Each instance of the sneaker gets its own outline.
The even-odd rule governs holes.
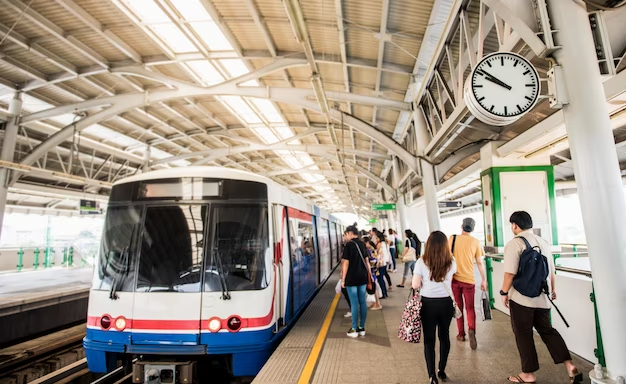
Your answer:
[[[477,341],[475,335],[475,330],[469,330],[469,332],[470,346],[472,350],[476,350],[477,348]]]
[[[351,328],[347,333],[347,336],[352,338],[356,338],[360,335],[359,334],[355,329]]]
[[[344,316],[344,318],[350,318],[352,317],[351,312],[347,312]]]
[[[364,328],[358,328],[357,331],[359,336],[365,336],[366,334],[366,332]]]

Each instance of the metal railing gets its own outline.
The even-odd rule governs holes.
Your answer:
[[[85,267],[88,265],[93,265],[95,255],[89,256],[84,256],[77,247],[72,245],[63,247],[42,246],[22,247],[14,247],[0,248],[0,271],[15,271],[20,272],[25,269],[35,270],[52,268],[56,266],[67,267]],[[62,254],[62,259],[59,255]]]

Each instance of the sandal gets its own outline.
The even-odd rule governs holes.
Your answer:
[[[583,377],[582,373],[578,372],[578,370],[576,370],[573,372],[574,376],[569,376],[570,382],[570,384],[578,384],[583,382]]]
[[[395,285],[400,288],[404,288],[404,285],[403,285],[397,284],[399,285]]]
[[[509,376],[507,379],[507,381],[515,383],[525,383],[532,384],[537,382],[535,381],[531,382],[527,382],[522,379],[519,375],[515,375],[517,376]],[[518,381],[511,380],[512,377]]]

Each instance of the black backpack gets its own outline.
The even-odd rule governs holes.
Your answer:
[[[538,296],[542,293],[548,294],[548,288],[547,281],[550,271],[547,258],[541,254],[540,246],[532,247],[528,241],[523,236],[518,237],[524,241],[526,248],[520,255],[518,271],[513,280],[513,287],[520,293],[525,296],[533,298]]]

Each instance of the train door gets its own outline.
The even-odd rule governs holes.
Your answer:
[[[289,223],[289,237],[292,272],[291,294],[293,309],[294,313],[298,311],[315,289],[317,276],[317,268],[316,251],[314,237],[313,220],[313,216],[289,207],[288,211]]]
[[[176,205],[147,206],[140,240],[139,257],[133,313],[131,343],[136,344],[163,344],[198,345],[200,326],[202,265],[204,249],[205,226],[207,215],[207,205],[180,204]]]

